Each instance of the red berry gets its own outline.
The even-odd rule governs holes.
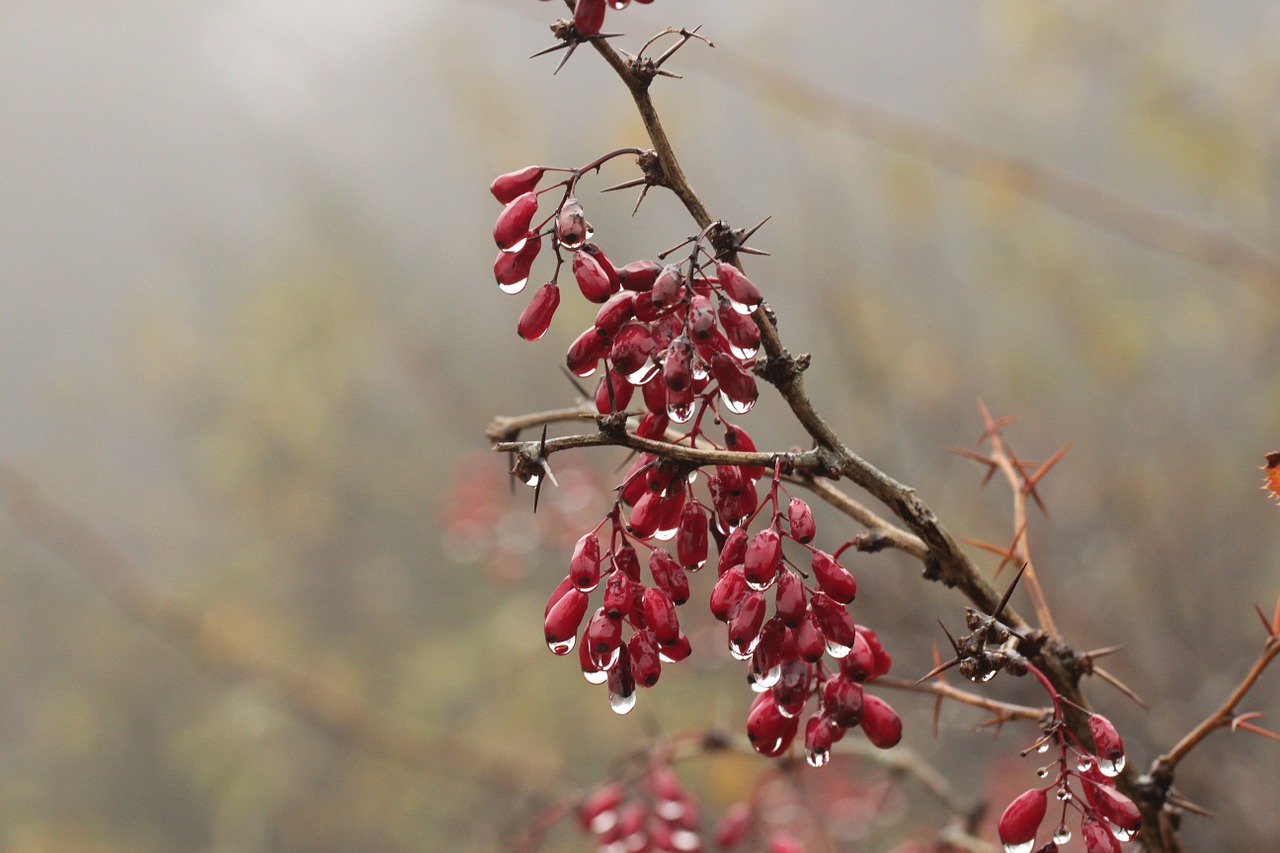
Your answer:
[[[640,260],[628,264],[617,270],[621,286],[629,291],[640,292],[648,292],[652,290],[656,277],[663,270],[663,266],[652,260]]]
[[[711,372],[719,385],[722,399],[727,408],[735,414],[744,414],[754,406],[759,394],[756,382],[753,375],[745,370],[732,357],[725,353],[715,353],[710,362]]]
[[[857,635],[868,643],[874,659],[874,666],[872,672],[866,679],[872,680],[886,674],[891,670],[892,658],[884,648],[874,631],[861,625],[855,625]]]
[[[615,713],[626,714],[635,706],[635,680],[628,646],[623,645],[618,648],[618,655],[616,664],[609,669],[607,678],[610,704]]]
[[[661,663],[658,643],[651,630],[636,630],[628,644],[628,648],[634,680],[639,686],[650,687],[658,682],[661,672]]]
[[[680,636],[679,622],[673,602],[661,589],[647,586],[644,591],[643,609],[647,623],[659,644],[664,648],[677,643]]]
[[[756,452],[757,448],[747,432],[736,425],[726,424],[725,433],[725,441],[726,449],[744,452]],[[743,473],[748,479],[757,480],[763,476],[765,470],[764,466],[742,466]]]
[[[677,606],[685,603],[689,599],[690,589],[688,578],[682,566],[666,551],[656,548],[650,555],[649,567],[655,583],[672,601]]]
[[[672,341],[668,347],[663,362],[663,379],[669,391],[683,391],[689,388],[692,381],[692,348],[688,339],[682,336]]]
[[[792,632],[797,654],[807,662],[814,663],[821,659],[825,650],[825,639],[814,613],[811,609],[807,609],[800,623]]]
[[[615,569],[606,577],[603,600],[603,609],[606,616],[613,620],[618,620],[624,617],[630,612],[632,604],[632,582],[623,571]]]
[[[720,576],[712,590],[710,597],[710,609],[714,617],[721,621],[728,621],[730,614],[739,601],[751,591],[744,577],[741,567],[736,567]]]
[[[634,391],[634,386],[627,381],[624,375],[610,368],[602,375],[597,386],[595,397],[595,403],[597,411],[602,414],[626,410]]]
[[[559,287],[553,282],[548,282],[540,287],[522,313],[517,324],[517,331],[520,337],[532,341],[540,339],[547,331],[560,301]]]
[[[798,576],[789,571],[782,571],[778,579],[775,594],[776,613],[788,628],[795,628],[802,622],[806,609],[806,599],[803,583]]]
[[[546,642],[553,653],[560,655],[566,655],[573,649],[578,629],[585,614],[589,599],[588,595],[574,587],[566,592],[549,608],[544,621],[544,630]]]
[[[850,728],[859,724],[863,712],[864,696],[862,685],[842,676],[835,676],[824,682],[822,693],[822,705],[824,713],[842,728]]]
[[[503,293],[516,294],[523,290],[528,280],[531,268],[541,248],[541,238],[530,232],[523,246],[517,251],[499,251],[494,263],[494,273],[496,281]]]
[[[856,595],[857,584],[851,573],[837,562],[834,557],[820,550],[814,550],[811,565],[819,586],[824,593],[841,604],[847,604],[853,601]]]
[[[670,308],[682,301],[684,294],[684,278],[678,265],[671,264],[664,267],[655,278],[651,291],[651,299],[653,307],[659,312]]]
[[[596,331],[593,325],[587,329],[571,344],[566,357],[566,364],[568,368],[574,375],[584,378],[594,373],[600,360],[605,354],[607,342]]]
[[[1124,768],[1125,755],[1122,741],[1117,731],[1108,719],[1098,714],[1092,714],[1088,720],[1089,727],[1095,742],[1099,771],[1105,776],[1114,777]]]
[[[721,328],[732,348],[732,353],[740,358],[751,358],[758,352],[761,336],[760,329],[748,315],[744,315],[735,310],[729,301],[721,300],[717,313]]]
[[[494,238],[500,250],[511,252],[517,252],[524,247],[529,233],[529,226],[538,205],[537,195],[533,192],[527,192],[518,196],[506,205],[494,224]]]
[[[810,607],[826,640],[827,650],[834,658],[844,657],[851,651],[855,641],[856,631],[854,624],[846,609],[823,592],[815,592],[810,599]]]
[[[615,337],[625,322],[631,319],[634,313],[634,294],[627,292],[618,292],[608,298],[597,313],[594,326],[601,336],[611,339]]]
[[[884,749],[893,747],[900,741],[902,733],[902,722],[889,704],[875,695],[864,693],[862,715],[859,724],[868,739],[874,746]]]
[[[788,523],[791,537],[802,544],[806,544],[812,540],[817,532],[811,509],[807,503],[801,499],[792,497],[789,502],[788,509]]]
[[[727,622],[730,648],[735,657],[742,661],[751,655],[754,650],[763,625],[766,608],[766,602],[762,592],[750,591],[740,599],[731,611]]]
[[[574,10],[574,25],[580,35],[588,37],[598,34],[603,24],[606,10],[605,0],[577,0]]]
[[[505,205],[521,195],[534,190],[546,171],[541,166],[529,166],[495,178],[490,187],[490,191],[499,202]]]
[[[774,528],[766,528],[758,533],[751,539],[744,556],[744,575],[748,583],[755,589],[765,589],[771,586],[782,569],[782,556],[780,536]]]
[[[692,572],[700,569],[708,557],[708,519],[704,508],[697,501],[691,500],[685,503],[678,521],[676,537],[676,551],[678,561]],[[661,418],[666,421],[665,414]]]
[[[582,206],[575,197],[570,197],[563,202],[557,215],[556,228],[556,239],[565,249],[576,250],[589,238],[589,226],[586,222]]]
[[[618,822],[618,809],[624,798],[624,788],[615,782],[604,786],[591,793],[584,799],[579,807],[577,817],[583,828],[597,835],[607,832]]]
[[[617,661],[617,654],[621,641],[621,623],[619,619],[609,618],[602,607],[597,610],[588,623],[583,636],[583,642],[588,644],[588,652],[591,662],[600,670],[610,670]]]
[[[1008,848],[1025,846],[1029,849],[1045,816],[1047,808],[1047,797],[1043,790],[1031,789],[1018,796],[1007,807],[999,821],[998,832],[1002,843]]]
[[[745,529],[739,527],[734,529],[728,536],[720,548],[717,570],[718,574],[722,575],[731,568],[742,564],[749,539],[749,535]]]
[[[1110,831],[1106,825],[1086,815],[1081,824],[1081,831],[1087,853],[1120,853],[1121,847],[1119,842]]]
[[[733,265],[718,261],[716,265],[719,284],[724,293],[734,302],[733,308],[741,313],[751,313],[758,307],[762,300],[761,292],[754,284]]]
[[[593,530],[581,537],[575,545],[570,562],[570,576],[575,586],[584,592],[589,592],[595,589],[600,579],[600,563],[601,557],[599,540]]]
[[[574,276],[584,297],[593,303],[605,303],[613,292],[608,274],[597,258],[582,248],[574,253],[571,267]]]
[[[747,724],[747,735],[754,749],[764,755],[775,758],[788,748],[798,730],[799,721],[797,717],[787,717],[781,713],[771,691],[757,697],[748,715]]]
[[[749,804],[745,802],[738,802],[729,808],[722,817],[715,831],[716,844],[725,851],[731,851],[744,840],[751,825],[753,815]]]
[[[829,759],[832,746],[837,739],[843,734],[842,728],[830,718],[822,714],[814,714],[809,720],[806,726],[805,748],[807,761],[811,766],[818,767],[825,765]]]

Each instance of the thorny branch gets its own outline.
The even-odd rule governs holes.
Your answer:
[[[925,546],[924,577],[957,589],[980,610],[991,614],[1002,598],[928,506],[912,488],[885,474],[846,445],[822,417],[805,391],[802,374],[809,364],[808,356],[794,357],[783,344],[772,321],[770,308],[763,303],[752,316],[761,331],[761,347],[766,357],[755,372],[775,387],[819,450],[833,455],[834,469],[824,475],[834,478],[847,477],[891,510]],[[590,42],[628,88],[653,146],[662,185],[674,192],[701,230],[712,226],[713,219],[684,174],[648,91],[654,76],[639,73],[637,67],[601,38]],[[1057,636],[1051,643],[1038,644],[1031,658],[1068,705],[1065,722],[1083,744],[1093,743],[1086,722],[1090,704],[1079,687],[1080,672],[1074,652]],[[1120,789],[1140,806],[1146,826],[1159,826],[1165,802],[1163,792],[1140,786],[1132,764],[1117,779]],[[728,261],[739,266],[731,231],[726,227],[710,232],[712,242]],[[1031,627],[1013,608],[1005,607],[1001,620],[1024,635],[1032,632]],[[1167,834],[1151,832],[1141,837],[1145,847],[1154,853],[1165,853]],[[665,445],[661,452],[682,452]]]

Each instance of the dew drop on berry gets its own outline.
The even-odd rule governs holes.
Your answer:
[[[769,689],[781,679],[782,671],[782,665],[778,664],[759,676],[755,676],[755,682],[764,689]]]
[[[988,682],[994,678],[996,674],[996,670],[992,669],[991,670],[984,672],[979,676],[978,681],[983,683]]]
[[[738,313],[744,315],[750,315],[759,307],[759,303],[752,305],[746,304],[730,299],[729,302],[732,308]]]
[[[575,648],[576,640],[576,634],[562,641],[555,641],[547,643],[549,649],[554,654],[558,656],[566,655]]]
[[[1113,778],[1119,775],[1123,770],[1125,766],[1125,757],[1122,755],[1113,760],[1107,758],[1099,757],[1097,761],[1098,765],[1098,770],[1106,777]]]
[[[1054,844],[1064,845],[1070,842],[1072,838],[1071,830],[1065,824],[1058,827],[1053,837]]]
[[[851,653],[853,647],[840,644],[828,639],[825,642],[826,651],[832,658],[839,659],[846,657]]]
[[[691,830],[681,828],[674,831],[671,836],[671,841],[672,845],[676,850],[691,853],[701,848],[701,838],[697,833]]]
[[[1003,850],[1007,853],[1030,853],[1034,847],[1035,843],[1035,838],[1028,841],[1012,844],[1003,844]]]
[[[1109,828],[1113,836],[1123,844],[1129,841],[1135,836],[1133,832],[1125,828],[1112,823],[1108,822]]]
[[[720,391],[720,398],[724,406],[731,412],[737,415],[743,415],[750,411],[755,406],[755,400],[740,401],[729,397],[724,391]]]
[[[730,342],[730,351],[733,356],[739,360],[744,361],[754,358],[759,351],[759,347],[744,348]]]
[[[1039,745],[1036,750],[1037,753],[1042,754],[1047,753],[1049,750],[1051,745],[1051,741],[1047,740]]]
[[[688,422],[692,419],[695,407],[693,401],[683,402],[669,403],[667,407],[667,415],[672,422],[678,424],[683,424]]]
[[[635,706],[637,697],[635,692],[625,695],[611,692],[609,695],[609,701],[611,709],[617,714],[624,715],[630,712]]]
[[[641,386],[646,384],[658,375],[659,367],[652,359],[646,359],[644,363],[641,367],[627,375],[627,381],[631,384],[637,386]]]
[[[1086,754],[1080,756],[1077,764],[1077,768],[1080,773],[1087,773],[1092,767],[1092,757]]]
[[[504,293],[509,294],[518,294],[524,289],[528,281],[528,277],[519,280],[519,281],[498,285],[500,290]]]
[[[582,674],[585,680],[590,684],[597,685],[604,683],[608,678],[608,671],[596,670],[588,671],[584,670]]]

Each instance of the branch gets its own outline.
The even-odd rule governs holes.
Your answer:
[[[1262,651],[1248,671],[1220,707],[1203,720],[1166,753],[1158,757],[1153,763],[1150,773],[1157,783],[1167,787],[1171,783],[1176,766],[1213,731],[1222,727],[1233,725],[1236,707],[1254,685],[1271,662],[1280,652],[1280,635],[1273,634],[1269,638]]]

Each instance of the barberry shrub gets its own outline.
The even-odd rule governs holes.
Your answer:
[[[601,447],[627,448],[631,455],[595,525],[580,532],[544,607],[543,641],[604,693],[614,714],[629,714],[646,691],[660,692],[663,672],[709,650],[694,647],[687,626],[707,613],[722,624],[720,643],[744,670],[743,704],[734,732],[663,737],[565,807],[601,852],[830,849],[822,798],[805,803],[805,819],[778,818],[817,783],[794,782],[790,798],[776,787],[800,772],[831,774],[830,763],[856,739],[874,750],[893,751],[903,737],[903,722],[887,697],[892,689],[985,708],[994,723],[1025,726],[1023,743],[993,746],[1043,763],[1026,771],[1033,782],[984,824],[981,807],[959,816],[949,832],[899,849],[973,849],[981,835],[997,839],[1006,852],[1177,850],[1179,821],[1193,806],[1173,786],[1175,766],[1211,729],[1227,725],[1270,736],[1234,708],[1280,648],[1280,613],[1268,620],[1266,649],[1221,709],[1140,772],[1128,761],[1121,735],[1107,717],[1093,710],[1080,685],[1085,676],[1100,675],[1137,699],[1095,663],[1107,650],[1081,653],[1053,620],[1024,537],[1028,504],[1043,505],[1035,486],[1066,449],[1035,465],[1014,454],[997,419],[982,406],[986,452],[956,451],[1002,475],[1014,493],[1017,532],[1007,549],[976,542],[1016,568],[1003,590],[995,589],[921,498],[858,456],[823,420],[801,379],[811,360],[786,350],[768,300],[768,267],[749,277],[743,268],[760,225],[743,229],[711,216],[686,180],[648,93],[670,57],[691,41],[707,41],[696,29],[667,28],[632,55],[612,46],[610,29],[628,0],[576,0],[551,28],[563,64],[581,48],[598,53],[634,99],[653,147],[619,147],[580,165],[525,165],[494,178],[494,277],[500,292],[527,297],[513,325],[526,342],[542,340],[569,298],[593,305],[594,318],[569,345],[562,365],[580,385],[580,405],[495,421],[489,435],[512,462],[512,475],[533,488],[535,509],[557,453]],[[878,602],[861,597],[854,569],[887,548],[918,558],[927,580],[944,583],[965,599],[963,632],[952,633],[950,612],[936,613],[946,652],[929,672],[891,678],[892,657],[875,630]],[[590,186],[612,161],[634,162],[638,175],[603,191],[638,187],[637,210],[650,190],[672,192],[689,213],[688,225],[640,259],[612,257],[608,237],[626,223],[592,223]],[[740,745],[779,763],[744,799],[705,824],[696,797],[675,772],[679,760]],[[761,392],[778,394],[793,417],[797,441],[812,449],[761,450],[746,428]],[[951,668],[972,684],[1028,676],[1044,693],[1038,706],[1001,702],[943,680]],[[851,517],[865,530],[853,536],[819,527],[811,503],[815,497]],[[887,507],[897,520],[884,520],[834,484],[844,479]],[[1019,584],[1026,585],[1035,613],[1024,619],[1009,603]],[[549,426],[585,420],[595,428],[548,438]],[[538,847],[545,820],[520,841],[524,850]],[[1268,455],[1268,482],[1274,489],[1276,460]],[[929,780],[913,759],[900,765]]]

